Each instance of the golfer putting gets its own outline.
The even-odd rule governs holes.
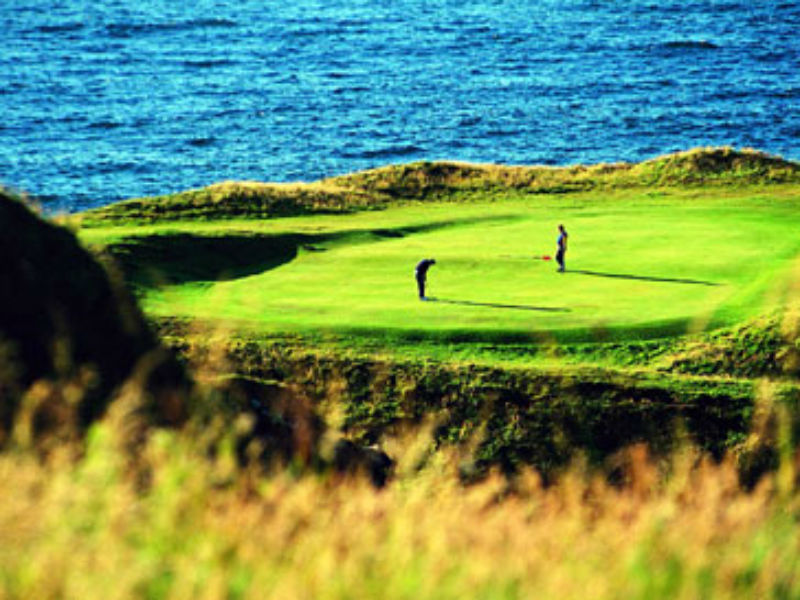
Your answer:
[[[423,301],[426,300],[425,291],[427,273],[430,267],[436,263],[435,259],[431,258],[422,260],[415,266],[415,276],[418,289],[419,299]]]
[[[568,234],[563,224],[559,224],[558,228],[559,232],[557,243],[556,260],[559,266],[558,268],[558,272],[565,272],[565,255],[567,250]]]

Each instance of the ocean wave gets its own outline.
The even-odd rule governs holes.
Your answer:
[[[4,86],[0,86],[0,95],[11,95],[18,92],[25,90],[26,86],[19,82],[13,82]]]
[[[339,95],[353,93],[361,93],[370,91],[372,89],[368,86],[349,86],[347,87],[339,87],[333,88],[331,93],[335,95]]]
[[[88,165],[86,171],[91,174],[105,175],[123,172],[133,172],[135,173],[142,172],[147,169],[140,162],[130,161],[123,161],[103,160],[94,164]]]
[[[705,40],[674,40],[665,42],[661,45],[665,48],[670,49],[685,49],[710,50],[719,49],[720,46],[712,42]]]
[[[202,19],[191,20],[187,22],[195,27],[213,28],[217,27],[224,28],[235,27],[239,24],[234,20],[222,18],[206,18]]]
[[[381,159],[403,157],[422,153],[426,150],[418,145],[409,144],[407,145],[396,145],[380,148],[368,149],[359,151],[357,150],[340,150],[335,153],[338,157],[349,159]]]
[[[726,0],[710,3],[675,0],[632,0],[621,12],[619,3],[585,0],[574,3],[526,3],[522,11],[495,0],[475,0],[454,11],[445,3],[404,0],[395,3],[297,0],[280,8],[264,3],[126,3],[115,0],[49,3],[45,0],[0,0],[9,19],[0,33],[0,72],[7,76],[0,88],[0,171],[3,178],[31,191],[55,191],[75,208],[84,189],[95,206],[119,195],[132,197],[190,188],[201,182],[232,177],[284,181],[429,158],[492,162],[559,164],[633,161],[699,145],[753,146],[794,158],[800,157],[796,112],[800,90],[798,68],[800,3],[780,0],[773,3]],[[102,177],[90,165],[111,161]],[[145,171],[131,169],[132,164],[148,165]]]
[[[117,128],[123,126],[123,124],[115,121],[104,120],[91,123],[87,126],[91,129],[99,129],[108,130]]]
[[[783,99],[800,98],[800,87],[793,87],[791,88],[778,90],[767,94],[769,96],[775,98]]]
[[[188,145],[195,147],[205,147],[213,145],[217,140],[214,136],[211,137],[195,138],[188,141]]]
[[[793,48],[783,48],[779,49],[770,49],[755,53],[754,56],[757,60],[763,63],[782,63],[785,61],[795,61],[798,54],[797,50]]]
[[[111,23],[106,25],[106,30],[110,36],[124,38],[154,33],[182,31],[186,31],[194,29],[213,28],[229,28],[238,26],[236,22],[228,19],[211,19],[198,19],[175,22],[153,23]]]
[[[228,59],[208,59],[204,60],[186,60],[182,62],[183,66],[191,68],[204,69],[219,67],[236,65],[238,62]]]
[[[491,129],[486,132],[486,136],[491,138],[502,137],[512,137],[520,134],[522,130],[518,129],[514,129],[496,128],[495,129]]]
[[[42,25],[34,28],[32,31],[49,34],[52,33],[63,33],[79,31],[84,29],[85,25],[80,22],[69,22],[67,23],[49,25]]]
[[[414,145],[402,145],[398,146],[393,146],[372,150],[363,151],[362,156],[365,158],[377,158],[396,157],[407,156],[424,152],[424,148]]]
[[[368,33],[368,30],[351,30],[345,27],[340,27],[336,25],[330,26],[322,26],[320,27],[303,25],[293,29],[289,29],[284,32],[284,35],[291,38],[305,38],[328,37],[339,35],[346,33],[350,34],[357,33]]]
[[[472,127],[481,123],[482,117],[478,115],[470,115],[461,117],[457,123],[458,127]]]

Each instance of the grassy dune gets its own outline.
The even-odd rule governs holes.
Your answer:
[[[278,184],[247,181],[227,181],[196,190],[158,197],[134,199],[88,211],[76,218],[82,223],[180,220],[187,219],[269,218],[319,213],[336,214],[383,208],[405,201],[448,201],[504,197],[511,192],[527,195],[616,190],[710,186],[715,188],[748,185],[797,184],[800,180],[800,165],[753,150],[740,151],[726,148],[702,148],[659,157],[640,163],[622,163],[563,167],[485,165],[453,162],[422,162],[384,167],[309,183]]]

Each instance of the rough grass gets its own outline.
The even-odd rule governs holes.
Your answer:
[[[512,481],[495,475],[465,488],[457,477],[458,454],[443,453],[426,462],[412,438],[397,439],[405,451],[394,482],[378,492],[360,477],[294,476],[287,470],[270,475],[238,469],[225,443],[209,454],[202,436],[156,433],[142,446],[134,462],[119,449],[120,423],[94,427],[86,451],[79,460],[42,462],[23,452],[0,454],[0,475],[10,491],[0,505],[0,596],[6,598],[235,599],[264,598],[500,599],[533,598],[659,599],[694,598],[792,598],[800,594],[800,493],[797,486],[798,463],[785,446],[780,468],[749,492],[738,486],[735,461],[711,462],[687,446],[675,452],[668,461],[654,462],[642,445],[617,455],[617,483],[611,484],[579,463],[546,488],[534,471],[525,471]]]
[[[526,467],[535,467],[543,477],[550,478],[581,453],[596,467],[625,445],[646,441],[655,452],[667,453],[680,439],[689,437],[696,446],[717,456],[739,448],[751,425],[756,387],[751,380],[691,377],[667,373],[628,372],[590,367],[518,368],[364,356],[345,351],[341,353],[290,345],[287,341],[258,342],[215,338],[201,333],[180,338],[181,350],[192,364],[208,365],[207,355],[226,356],[219,376],[231,371],[243,374],[253,383],[278,381],[310,399],[327,424],[361,444],[381,444],[397,430],[428,420],[436,424],[431,451],[445,447],[470,447],[463,457],[464,477],[477,477],[496,465],[509,474]],[[798,397],[798,387],[788,382],[774,388],[774,398],[790,408]],[[259,397],[258,386],[252,384],[249,397],[254,401]]]
[[[72,219],[84,223],[130,220],[153,221],[192,218],[267,218],[315,213],[338,213],[380,208],[402,201],[419,200],[459,200],[513,191],[528,194],[579,192],[583,191],[667,187],[694,185],[736,185],[790,183],[800,182],[800,164],[752,150],[725,148],[702,148],[660,157],[640,163],[623,163],[561,167],[484,165],[452,162],[424,162],[389,166],[311,183],[278,184],[251,182],[222,182],[202,189],[152,198],[135,199],[89,211]]]
[[[134,219],[154,221],[182,218],[267,218],[315,213],[341,213],[368,208],[381,204],[363,191],[342,189],[336,186],[321,183],[307,184],[283,184],[229,181],[215,184],[205,188],[160,197],[129,200],[86,212],[78,219],[83,223]]]
[[[326,180],[338,186],[354,189],[363,189],[397,198],[421,198],[460,191],[484,191],[507,188],[539,193],[557,193],[603,189],[680,186],[689,184],[774,183],[796,182],[800,177],[800,165],[753,150],[738,151],[727,148],[700,148],[661,157],[635,164],[623,163],[562,167],[482,165],[450,162],[429,163],[425,162],[383,168]]]

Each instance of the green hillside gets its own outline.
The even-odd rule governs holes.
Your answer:
[[[223,184],[198,192],[117,204],[72,219],[80,239],[126,277],[162,337],[191,361],[200,356],[226,356],[213,370],[216,377],[254,377],[249,385],[291,384],[324,405],[329,402],[327,388],[339,389],[338,403],[348,416],[341,430],[365,442],[379,442],[395,425],[429,415],[457,414],[442,438],[462,443],[473,429],[493,421],[502,431],[517,405],[527,424],[512,434],[513,443],[480,445],[481,464],[563,464],[582,443],[589,453],[670,432],[674,418],[690,419],[701,446],[718,449],[736,447],[748,431],[759,377],[781,378],[788,387],[778,396],[794,399],[800,352],[797,326],[800,243],[800,189],[797,165],[758,153],[716,149],[686,152],[638,164],[555,169],[444,164],[393,166],[307,185]],[[559,222],[571,233],[566,273],[558,273],[552,259]],[[425,256],[438,260],[429,273],[428,302],[417,299],[413,268]],[[547,445],[564,430],[540,425],[544,414],[548,423],[570,423],[577,433],[563,456]],[[338,190],[341,205],[309,204],[311,190]],[[476,413],[448,408],[449,397],[474,398]],[[281,190],[281,211],[271,209],[263,190]],[[433,388],[418,389],[428,365],[436,365]],[[627,433],[599,441],[612,423],[625,423]],[[423,404],[402,404],[405,394],[429,398]],[[486,369],[475,385],[473,369]],[[237,188],[250,194],[224,195]],[[214,202],[192,204],[202,196]],[[497,384],[509,376],[517,383]]]

